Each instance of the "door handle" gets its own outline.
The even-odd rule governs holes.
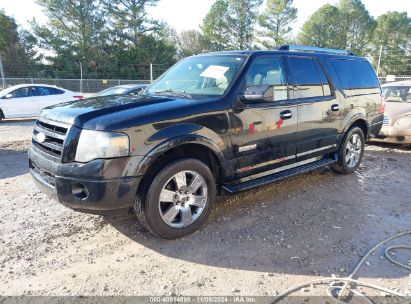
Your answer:
[[[292,112],[288,110],[284,111],[280,113],[280,118],[284,120],[292,118]]]
[[[331,106],[331,111],[339,111],[340,110],[340,106],[337,104],[335,104]]]

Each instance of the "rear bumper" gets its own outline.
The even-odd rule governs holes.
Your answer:
[[[30,171],[38,187],[49,196],[66,206],[77,211],[98,214],[109,214],[119,210],[127,209],[133,206],[135,197],[141,177],[130,177],[124,176],[114,177],[104,173],[108,167],[118,172],[124,172],[129,161],[129,158],[112,160],[99,160],[93,161],[87,164],[66,163],[57,163],[49,159],[34,147],[29,148],[29,165]],[[110,178],[104,178],[105,175]]]

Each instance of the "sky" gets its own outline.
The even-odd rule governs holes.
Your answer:
[[[173,27],[178,31],[193,29],[198,29],[204,17],[215,0],[160,0],[159,4],[155,7],[151,7],[147,10],[154,18],[166,21],[169,25]],[[4,9],[7,14],[13,16],[21,26],[28,28],[27,22],[34,18],[41,23],[47,20],[40,7],[36,4],[34,0],[0,0],[0,9]],[[411,17],[411,0],[363,0],[363,2],[372,16],[376,17],[389,11],[406,11]],[[298,8],[298,16],[297,20],[293,25],[293,33],[297,34],[304,22],[319,8],[326,3],[335,4],[339,0],[294,0],[294,6]]]

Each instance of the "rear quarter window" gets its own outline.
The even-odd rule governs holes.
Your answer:
[[[342,88],[347,95],[361,93],[357,90],[370,89],[378,89],[380,92],[380,84],[375,72],[371,65],[368,61],[364,60],[335,59],[328,60],[335,71],[341,83]]]

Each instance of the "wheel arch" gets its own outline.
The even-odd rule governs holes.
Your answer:
[[[142,184],[144,184],[144,180],[150,179],[167,163],[179,158],[195,158],[205,163],[209,167],[213,174],[217,183],[224,174],[221,164],[225,159],[222,152],[219,148],[217,144],[213,142],[209,139],[198,135],[191,135],[189,136],[172,138],[162,143],[151,150],[142,160],[139,165],[135,175],[143,176]]]

